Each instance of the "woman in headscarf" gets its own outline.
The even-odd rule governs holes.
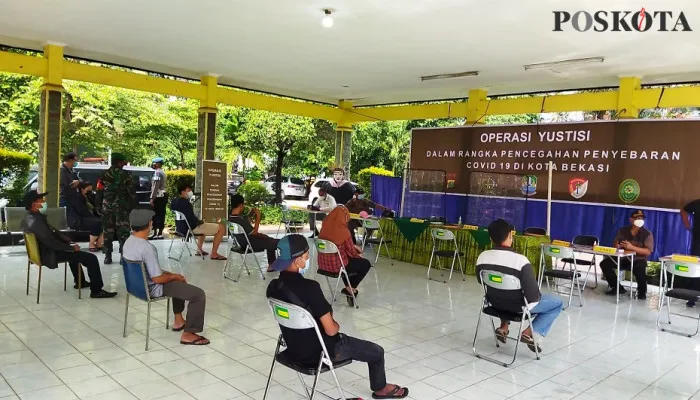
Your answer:
[[[357,298],[358,292],[357,288],[359,284],[366,275],[371,267],[369,260],[363,258],[361,249],[354,245],[348,228],[348,224],[350,217],[348,209],[343,206],[338,206],[331,211],[324,219],[319,236],[320,239],[326,240],[334,243],[338,248],[340,256],[349,276],[350,283],[343,278],[346,287],[340,291],[351,299],[351,290]],[[329,272],[338,273],[341,267],[337,254],[318,254],[318,264],[319,269]]]

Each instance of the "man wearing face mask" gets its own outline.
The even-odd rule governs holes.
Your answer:
[[[124,243],[131,233],[128,219],[130,211],[136,208],[136,184],[132,174],[124,169],[127,164],[127,158],[122,153],[113,153],[111,159],[111,167],[101,176],[101,181],[104,187],[101,211],[103,220],[105,264],[112,264],[113,240],[118,240],[121,253]]]
[[[621,259],[620,270],[632,271],[638,286],[638,298],[642,300],[646,299],[647,288],[646,277],[647,258],[650,256],[654,249],[654,241],[652,233],[644,227],[645,216],[642,210],[636,210],[631,214],[630,221],[631,225],[623,227],[618,231],[614,241],[614,247],[635,252],[634,265],[630,265],[630,260],[627,258]],[[615,296],[616,295],[617,275],[617,265],[615,260],[610,257],[606,257],[600,264],[600,268],[608,283],[610,288],[605,294]],[[621,294],[626,293],[626,290],[621,285],[618,292]]]
[[[208,236],[213,236],[212,252],[210,258],[213,260],[226,260],[226,257],[218,253],[218,249],[225,233],[226,229],[223,224],[213,223],[208,223],[201,220],[195,215],[191,201],[194,195],[190,184],[180,184],[178,188],[179,196],[174,198],[171,204],[171,210],[181,212],[188,221],[176,221],[176,226],[177,232],[184,234],[187,232],[187,222],[197,237],[197,256],[205,256],[210,254],[203,250],[204,239]]]
[[[311,238],[318,236],[318,231],[315,223],[323,220],[329,212],[336,208],[338,203],[332,195],[328,194],[329,188],[327,187],[323,187],[319,189],[319,196],[313,204],[312,209],[323,213],[309,214],[309,225],[312,232]]]
[[[372,398],[404,398],[408,396],[408,389],[386,382],[384,348],[374,343],[341,334],[339,324],[334,320],[332,307],[326,299],[318,282],[311,279],[306,279],[302,276],[309,270],[310,259],[308,242],[302,235],[292,234],[282,238],[277,245],[280,255],[270,268],[280,272],[279,278],[271,281],[267,289],[267,297],[290,303],[304,308],[311,314],[318,326],[325,345],[333,360],[345,360],[349,359],[368,363]],[[295,362],[314,365],[318,364],[321,352],[321,346],[313,329],[299,330],[290,329],[279,325],[286,345],[285,354]]]
[[[34,234],[38,243],[41,261],[48,269],[57,269],[59,263],[68,262],[74,277],[75,284],[74,288],[78,289],[78,269],[81,265],[87,268],[87,273],[90,279],[91,298],[108,298],[116,296],[117,292],[108,292],[103,289],[103,282],[98,259],[94,254],[82,251],[78,245],[74,243],[66,236],[49,224],[45,215],[47,204],[45,200],[46,193],[39,193],[34,189],[25,195],[23,201],[25,208],[28,212],[21,224],[23,232]]]
[[[341,168],[335,168],[333,171],[333,178],[327,191],[335,200],[339,204],[343,205],[352,199],[355,191],[355,189],[351,182],[345,180],[345,171]]]

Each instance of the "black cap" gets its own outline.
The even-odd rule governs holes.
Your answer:
[[[35,190],[30,190],[30,191],[26,193],[23,199],[23,203],[24,205],[26,210],[30,210],[31,209],[34,202],[38,199],[44,198],[48,193],[48,192],[44,193],[40,193]]]
[[[280,252],[280,256],[270,265],[270,269],[277,271],[282,271],[287,269],[292,263],[294,259],[309,251],[309,247],[307,239],[303,235],[295,234],[291,234],[283,237],[278,243],[277,248]]]
[[[363,194],[365,193],[364,189],[358,186],[355,189],[355,193],[358,194]]]
[[[645,216],[644,212],[640,209],[633,211],[631,215],[631,218],[635,219],[638,218],[644,218]]]
[[[72,160],[77,159],[77,154],[73,152],[69,152],[65,154],[63,158],[63,162],[69,161]]]
[[[514,229],[513,225],[503,219],[497,219],[491,223],[488,227],[488,232],[491,239],[495,244],[499,245],[504,242],[510,233]]]

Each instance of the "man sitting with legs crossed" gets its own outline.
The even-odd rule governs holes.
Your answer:
[[[149,234],[153,226],[152,219],[155,214],[153,211],[145,209],[132,210],[129,216],[129,222],[133,233],[125,242],[122,257],[128,261],[143,262],[146,268],[149,290],[152,297],[168,296],[172,298],[173,311],[175,318],[172,330],[177,332],[182,331],[180,343],[187,345],[208,345],[210,341],[197,333],[203,332],[206,300],[206,295],[201,288],[188,284],[185,276],[161,270],[157,250],[148,240]],[[185,301],[189,301],[186,321],[182,314],[185,307]]]
[[[488,228],[489,235],[494,245],[492,249],[482,252],[479,256],[476,264],[476,272],[477,280],[481,283],[481,270],[488,270],[516,276],[520,281],[523,293],[514,293],[514,291],[500,291],[489,287],[489,291],[496,291],[495,300],[491,298],[491,305],[498,310],[513,312],[521,312],[521,306],[524,296],[533,319],[531,326],[523,331],[520,337],[520,341],[526,344],[531,351],[535,351],[534,333],[543,337],[547,335],[554,321],[562,310],[562,302],[558,297],[547,294],[541,294],[532,266],[526,257],[515,252],[512,248],[513,237],[512,232],[514,228],[511,224],[501,218],[490,224]],[[505,343],[509,332],[509,321],[501,320],[500,327],[496,329],[496,335],[499,341]]]

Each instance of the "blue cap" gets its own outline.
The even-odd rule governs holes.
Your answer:
[[[286,236],[279,240],[277,248],[280,252],[279,257],[270,265],[270,269],[277,271],[283,271],[290,267],[294,259],[309,251],[309,247],[307,239],[302,235],[296,234],[292,234]]]
[[[152,159],[152,163],[161,163],[161,165],[164,161],[165,160],[161,157],[157,157]]]

